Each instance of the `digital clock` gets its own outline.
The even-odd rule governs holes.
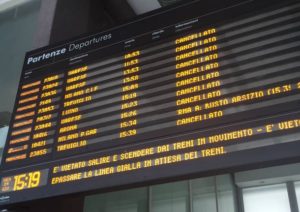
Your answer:
[[[14,191],[21,190],[28,188],[33,188],[38,187],[39,183],[40,183],[40,179],[41,175],[40,171],[35,171],[37,172],[33,172],[19,175],[14,176],[14,187],[13,189]]]
[[[0,192],[20,191],[22,190],[40,187],[41,186],[46,185],[47,180],[48,176],[48,169],[44,169],[46,170],[41,170],[25,173],[20,174],[12,176],[10,176],[2,178],[1,184],[1,188]]]

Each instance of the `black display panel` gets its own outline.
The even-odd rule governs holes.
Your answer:
[[[296,1],[256,1],[224,1],[207,3],[199,2],[188,4],[102,33],[89,36],[30,52],[26,56],[1,168],[0,204],[4,205],[59,195],[144,184],[223,173],[299,161],[300,93],[300,3]]]

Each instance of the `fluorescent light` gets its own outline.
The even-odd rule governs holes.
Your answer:
[[[24,3],[31,1],[29,0],[0,0],[0,12],[3,12],[4,11],[20,5]]]
[[[161,6],[157,0],[127,0],[127,1],[135,12],[137,15],[141,14],[157,9],[161,7]]]
[[[0,4],[1,4],[8,2],[13,0],[0,0]]]

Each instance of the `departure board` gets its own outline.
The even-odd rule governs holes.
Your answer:
[[[94,192],[103,189],[116,189],[121,186],[147,185],[152,183],[217,174],[300,161],[300,68],[300,1],[288,1],[283,2],[255,0],[251,1],[220,1],[220,4],[195,2],[135,21],[110,30],[29,52],[26,56],[1,167],[0,205],[5,205],[42,198],[80,192]]]

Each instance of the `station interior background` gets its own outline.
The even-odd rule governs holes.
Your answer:
[[[228,173],[224,175],[211,176],[174,182],[166,182],[158,185],[113,191],[90,195],[75,195],[32,202],[28,204],[24,203],[16,209],[8,209],[8,211],[73,211],[96,212],[263,212],[267,211],[278,212],[299,212],[300,200],[300,164],[292,164],[275,167],[271,167],[234,173]],[[135,19],[180,5],[192,2],[188,0],[69,0],[0,0],[0,110],[0,159],[6,138],[10,117],[12,111],[24,58],[26,52],[41,47],[85,34],[105,30]]]

